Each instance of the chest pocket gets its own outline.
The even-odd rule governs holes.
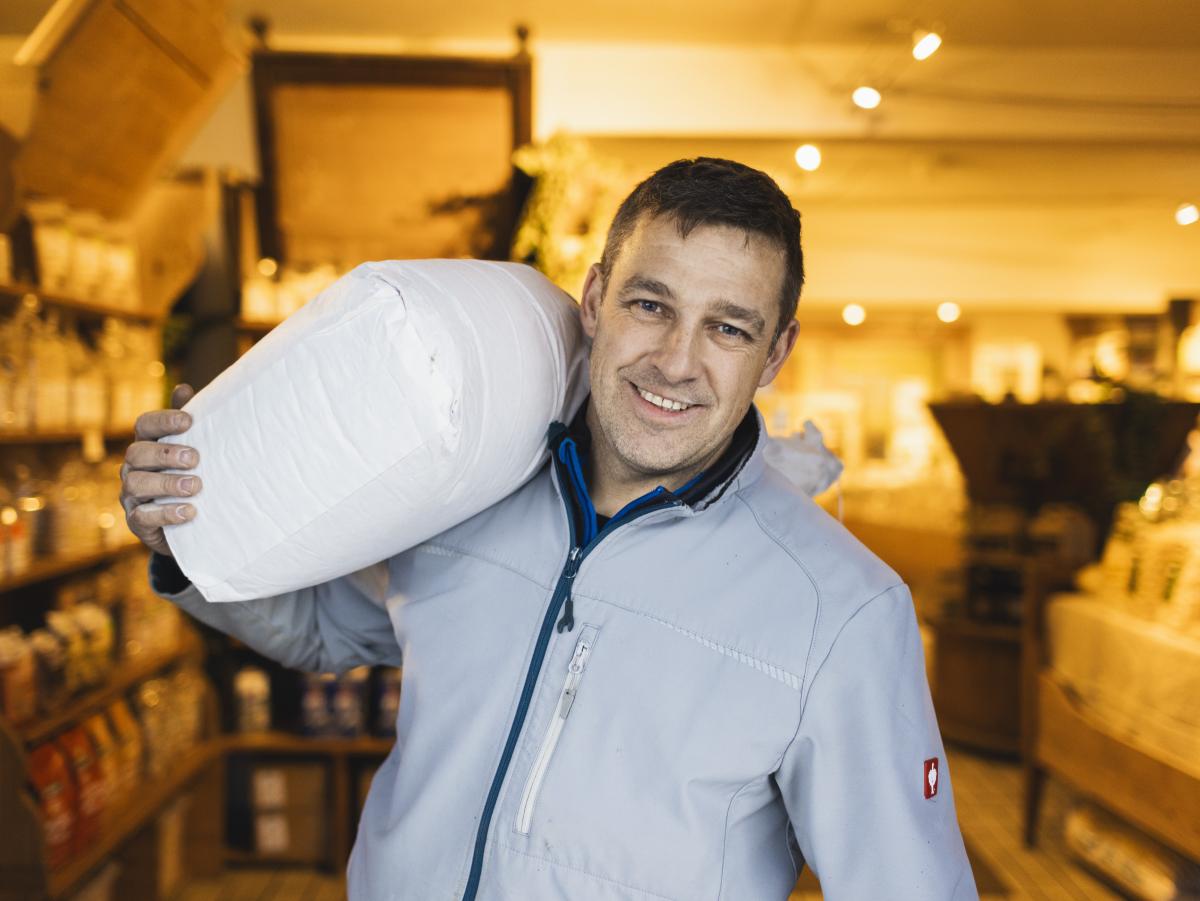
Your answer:
[[[731,801],[738,793],[761,791],[763,814],[778,822],[770,777],[795,729],[799,691],[706,643],[635,614],[583,601],[578,616],[587,623],[568,636],[575,642],[547,671],[536,723],[526,736],[506,812],[510,827],[507,843],[521,852],[638,890],[627,897],[708,898],[718,884]]]

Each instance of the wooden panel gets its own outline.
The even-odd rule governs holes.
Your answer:
[[[1171,763],[1113,734],[1078,709],[1051,675],[1043,673],[1039,683],[1039,728],[1035,749],[1038,761],[1101,806],[1125,818],[1192,859],[1200,859],[1200,767],[1187,768],[1183,762]]]
[[[472,200],[499,196],[508,190],[513,142],[510,98],[503,88],[470,87],[345,85],[289,85],[274,93],[279,228],[282,232],[284,257],[291,262],[316,264],[331,261],[345,269],[363,260],[402,257],[427,258],[477,256],[486,252],[491,242],[485,219],[487,206]]]
[[[253,56],[253,77],[262,181],[258,205],[261,253],[291,263],[331,263],[345,268],[366,259],[459,256],[507,259],[518,213],[530,183],[511,163],[511,151],[531,139],[530,60],[524,49],[525,32],[519,30],[520,51],[510,58],[411,57],[262,52]]]
[[[57,197],[78,208],[90,208],[119,219],[194,130],[236,71],[236,58],[222,42],[211,16],[199,16],[184,39],[178,19],[197,7],[182,0],[142,4],[137,10],[117,0],[97,0],[83,15],[41,71],[42,82],[31,128],[17,160],[18,182],[23,193]],[[182,50],[157,30],[160,22],[185,43]]]
[[[1015,753],[1019,750],[1020,722],[1020,647],[1016,629],[1009,627],[989,627],[964,623],[960,626],[948,621],[933,624],[936,631],[935,672],[933,691],[935,707],[941,731],[946,738],[994,752]]]
[[[224,41],[224,1],[211,0],[117,0],[117,5],[125,15],[148,32],[155,32],[161,41],[156,39],[180,66],[201,83],[210,84],[213,80],[213,74],[220,71],[227,61],[229,54]]]

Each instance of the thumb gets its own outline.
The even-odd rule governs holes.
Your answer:
[[[191,386],[185,383],[174,386],[171,398],[171,408],[176,409],[182,408],[194,395],[195,391]]]

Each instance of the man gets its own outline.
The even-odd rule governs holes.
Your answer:
[[[193,466],[183,449],[153,442],[186,429],[187,415],[166,411],[143,415],[127,458],[123,497],[131,527],[152,549],[153,587],[186,611],[291,667],[325,670],[404,660],[405,676],[395,747],[373,782],[349,865],[350,896],[357,899],[502,901],[668,899],[785,899],[807,860],[829,899],[958,901],[977,897],[958,829],[949,778],[928,778],[945,760],[924,676],[922,649],[909,592],[897,575],[763,461],[764,428],[751,400],[781,369],[797,338],[794,313],[803,279],[799,215],[769,176],[734,162],[702,158],[670,164],[639,185],[617,212],[602,260],[587,275],[581,305],[583,327],[591,339],[591,397],[573,423],[550,428],[551,463],[511,497],[424,544],[353,575],[281,596],[238,604],[207,604],[169,558],[161,528],[194,515],[152,501],[200,490],[158,469]]]

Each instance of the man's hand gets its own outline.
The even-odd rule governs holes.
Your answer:
[[[181,384],[174,388],[171,399],[172,409],[147,412],[138,417],[135,427],[135,439],[128,449],[121,470],[121,499],[129,529],[147,548],[170,557],[171,553],[162,526],[189,521],[195,514],[195,507],[190,504],[159,505],[153,502],[156,498],[193,496],[201,490],[201,482],[198,476],[165,474],[160,471],[168,469],[191,469],[200,461],[196,449],[180,445],[157,442],[158,437],[183,433],[191,426],[191,415],[178,410],[196,393],[189,385]]]

